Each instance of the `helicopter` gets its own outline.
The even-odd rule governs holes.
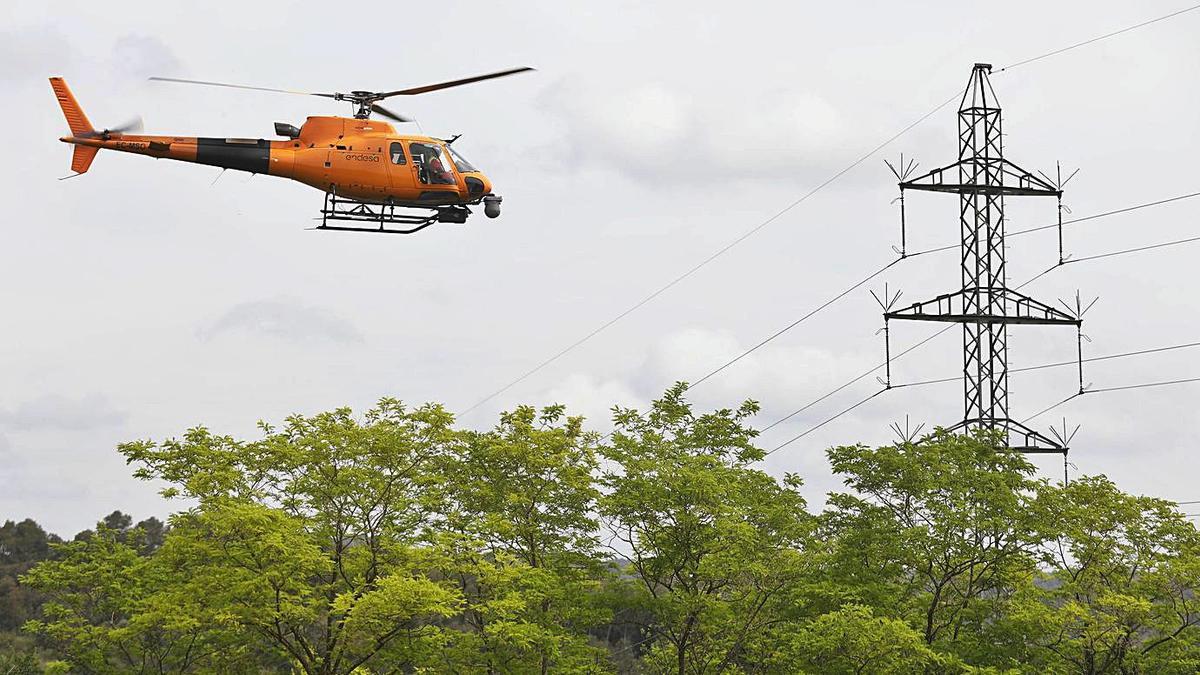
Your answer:
[[[437,223],[465,223],[472,207],[482,204],[486,217],[499,217],[502,198],[494,193],[491,181],[452,147],[460,135],[447,139],[398,133],[391,123],[373,118],[371,113],[402,124],[415,121],[379,105],[387,98],[422,94],[533,70],[526,66],[461,79],[393,91],[309,92],[163,77],[148,78],[157,81],[316,96],[353,104],[353,117],[309,116],[300,127],[276,121],[274,132],[285,140],[140,135],[140,121],[101,130],[94,129],[63,78],[51,77],[50,82],[72,134],[59,139],[74,146],[71,178],[85,173],[101,148],[202,164],[295,180],[318,189],[325,194],[318,229],[411,234]]]

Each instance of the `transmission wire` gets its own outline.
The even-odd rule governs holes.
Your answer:
[[[1200,341],[1179,344],[1108,355],[1085,358],[1082,362],[1087,363],[1163,352],[1200,346]],[[1008,373],[1018,373],[1058,367],[1077,365],[1080,361],[1074,360],[1049,363],[1032,366],[1010,369]],[[896,384],[891,385],[893,389],[924,386],[961,380],[962,376],[958,376]]]
[[[1200,192],[1193,192],[1167,198],[1126,207],[1063,221],[1061,225],[1066,226],[1128,212],[1170,203],[1200,196]],[[1006,237],[1013,237],[1054,228],[1060,226],[1057,222],[1049,224],[1006,233]],[[955,249],[961,246],[960,242],[906,254],[909,258],[932,253]]]
[[[1200,241],[1200,236],[1188,238],[1150,245],[1125,249],[1106,253],[1070,259],[1063,262],[1063,264],[1068,264],[1111,257],[1132,253],[1140,252]]]
[[[1058,407],[1075,398],[1088,394],[1111,392],[1156,387],[1189,383],[1200,382],[1200,377],[1179,379],[1102,388],[1094,388],[1081,391],[1059,402],[1024,420],[1026,422],[1032,419]]]
[[[1001,68],[998,72],[1002,72],[1057,55],[1087,45],[1156,23],[1163,21],[1200,8],[1200,5],[1194,5],[1183,9],[1105,34],[1062,48],[1045,53],[1041,55],[1025,59]]]
[[[460,413],[460,415],[468,413],[500,395],[557,360],[670,289],[811,197],[961,96],[960,92],[956,93],[845,167],[775,214],[763,221],[669,282],[589,333],[540,363],[509,383],[478,401]],[[1155,18],[1005,66],[996,72],[999,73],[1060,54],[1198,9],[1200,5],[1196,5]]]

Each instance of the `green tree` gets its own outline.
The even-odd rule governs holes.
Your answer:
[[[582,418],[566,417],[560,405],[538,411],[528,406],[503,414],[496,428],[486,433],[467,433],[444,464],[448,516],[443,544],[453,553],[450,573],[466,601],[462,619],[468,634],[452,636],[454,649],[446,658],[479,672],[558,672],[593,671],[602,654],[587,645],[586,629],[608,619],[596,600],[597,578],[604,569],[596,555],[597,525],[593,511],[598,492],[592,481],[597,465],[593,435],[583,432]]]
[[[0,631],[11,631],[19,628],[27,621],[35,617],[42,601],[42,596],[33,589],[20,584],[17,579],[36,563],[49,557],[51,553],[51,545],[59,540],[56,536],[47,534],[43,528],[31,518],[20,522],[6,521],[0,528]]]
[[[758,408],[754,402],[697,416],[684,398],[685,385],[677,384],[645,414],[632,410],[617,410],[611,443],[600,450],[613,465],[603,473],[600,509],[613,540],[613,554],[629,558],[628,573],[634,579],[637,592],[632,598],[651,617],[645,629],[652,640],[644,665],[653,672],[701,673],[725,671],[745,666],[743,659],[773,650],[760,642],[782,634],[767,629],[785,620],[788,612],[784,600],[790,588],[805,576],[803,549],[811,529],[797,478],[789,476],[782,483],[750,465],[762,459],[764,453],[752,443],[757,433],[745,424]]]
[[[1022,454],[1004,448],[987,437],[959,436],[940,431],[918,443],[900,443],[874,448],[859,445],[834,448],[827,452],[833,469],[853,492],[831,495],[823,520],[823,534],[835,544],[826,569],[833,603],[856,602],[872,606],[884,615],[902,618],[918,630],[927,644],[975,662],[987,662],[993,646],[979,637],[996,617],[1002,602],[1020,584],[1033,577],[1049,521],[1038,501],[1050,486],[1034,477],[1035,469]]]
[[[1126,494],[1104,476],[1085,476],[1056,492],[1048,502],[1047,516],[1059,527],[1043,549],[1042,566],[1046,573],[1023,587],[1007,609],[999,636],[1008,638],[1004,648],[1046,671],[1085,673],[1194,673],[1200,671],[1200,580],[1200,536],[1169,501]]]
[[[170,585],[171,573],[155,561],[138,555],[137,550],[123,542],[119,531],[109,529],[102,521],[88,538],[57,545],[57,556],[34,567],[21,581],[47,595],[43,619],[30,621],[25,628],[52,642],[68,659],[75,673],[119,673],[138,672],[183,673],[214,669],[226,672],[244,672],[249,665],[242,658],[246,651],[237,647],[221,627],[195,619],[205,613],[205,598],[177,598],[171,607],[163,607],[157,592]]]
[[[792,634],[790,644],[779,652],[773,669],[777,672],[808,672],[826,675],[841,675],[926,673],[929,667],[937,662],[936,654],[927,646],[922,635],[902,620],[876,616],[870,608],[859,605],[848,605],[840,609],[820,616]]]
[[[214,434],[202,428],[190,430],[182,439],[127,444],[120,447],[141,478],[167,481],[166,495],[197,499],[198,505],[175,516],[165,544],[155,557],[185,577],[180,584],[171,587],[157,606],[166,612],[173,598],[204,597],[223,610],[212,617],[236,632],[246,644],[265,639],[291,660],[295,668],[310,675],[350,673],[361,667],[374,667],[386,653],[388,666],[404,667],[441,634],[436,622],[457,613],[460,597],[450,584],[432,579],[428,573],[440,566],[443,560],[421,543],[429,539],[435,504],[429,497],[438,478],[434,466],[456,441],[449,414],[436,405],[411,410],[387,398],[359,420],[346,408],[309,417],[292,416],[280,430],[263,424],[265,437],[252,443]]]

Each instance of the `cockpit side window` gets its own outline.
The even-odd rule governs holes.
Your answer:
[[[402,143],[398,142],[392,142],[389,147],[389,152],[392,163],[396,165],[403,165],[407,163]]]
[[[432,143],[412,142],[409,147],[414,163],[417,167],[419,180],[426,184],[455,185],[457,182],[453,172],[453,165],[451,159],[445,152],[442,146]]]

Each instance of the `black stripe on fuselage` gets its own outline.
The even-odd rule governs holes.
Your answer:
[[[250,140],[207,138],[197,138],[196,162],[214,166],[263,174],[269,173],[270,153],[270,142],[262,139]]]

